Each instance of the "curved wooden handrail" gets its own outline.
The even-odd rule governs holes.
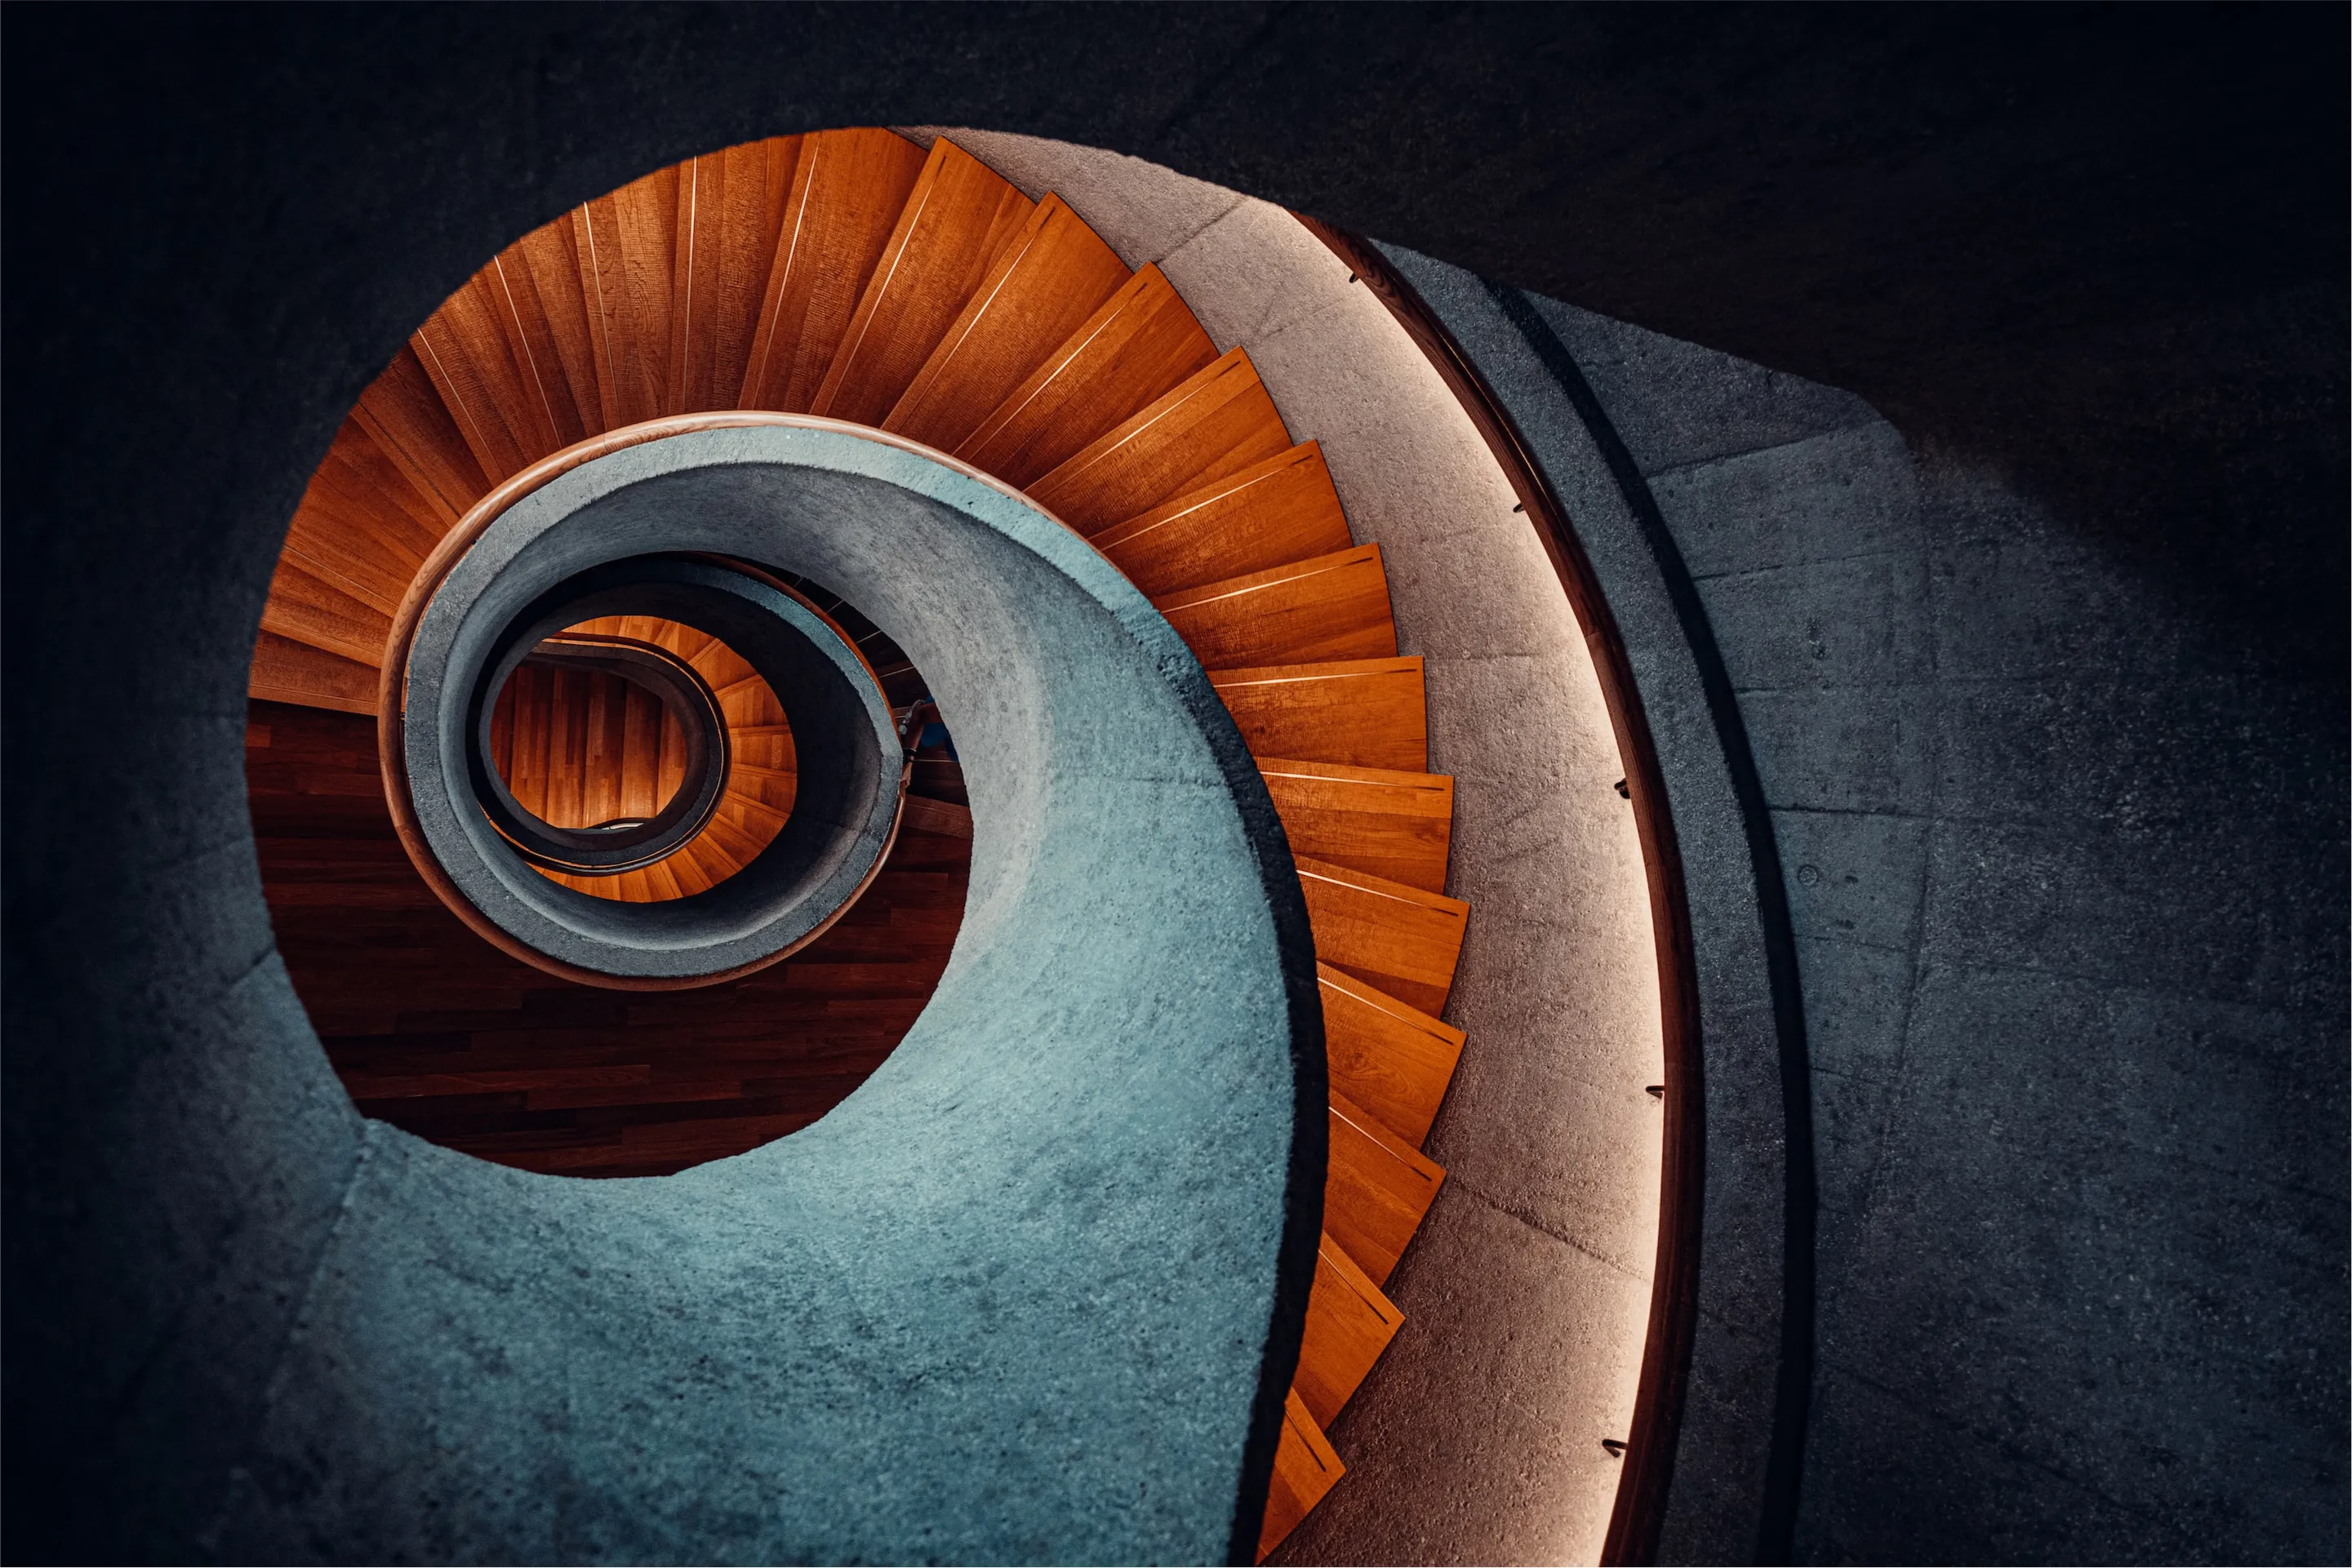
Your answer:
[[[1410,284],[1370,242],[1303,214],[1294,214],[1380,298],[1448,385],[1503,470],[1552,564],[1592,657],[1622,759],[1650,894],[1660,988],[1664,1053],[1663,1152],[1659,1234],[1652,1301],[1636,1401],[1621,1480],[1601,1559],[1603,1563],[1646,1563],[1655,1556],[1669,1488],[1696,1326],[1704,1176],[1701,1027],[1691,925],[1680,853],[1659,760],[1622,636],[1579,537],[1511,417],[1465,351]]]

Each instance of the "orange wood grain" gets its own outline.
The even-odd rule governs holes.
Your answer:
[[[1277,1446],[1268,1499],[1256,1555],[1262,1563],[1321,1500],[1346,1471],[1337,1454],[1294,1390],[1286,1396],[1284,1428]]]
[[[1211,668],[1393,657],[1398,648],[1380,546],[1369,544],[1160,597],[1152,601],[1204,665]]]
[[[261,622],[262,630],[374,667],[381,667],[391,626],[390,617],[341,587],[312,575],[299,562],[281,556],[273,576]]]
[[[672,165],[574,209],[573,237],[587,309],[604,428],[607,430],[656,417],[670,411],[669,369],[679,170]]]
[[[1032,498],[1087,537],[1289,449],[1293,442],[1244,351],[1234,349],[1067,459],[1028,487]]]
[[[908,388],[984,278],[999,252],[1026,223],[1035,204],[944,137],[935,143],[810,408],[815,414],[877,425]]]
[[[1328,1427],[1370,1372],[1402,1324],[1404,1316],[1327,1232],[1319,1238],[1317,1269],[1311,1289],[1294,1390],[1318,1425]]]
[[[288,547],[343,581],[351,591],[391,614],[412,577],[450,523],[356,421],[346,419],[312,476],[290,528]]]
[[[1426,716],[1423,660],[1417,655],[1389,659],[1210,671],[1208,675],[1254,754],[1418,773],[1425,771],[1427,759]]]
[[[1055,195],[1047,194],[992,264],[990,270],[882,423],[882,428],[944,450],[954,450],[1129,280],[1129,271],[1110,248]]]
[[[1018,486],[1035,481],[1216,360],[1214,343],[1155,265],[1135,274],[1026,378],[954,449],[956,455]]]
[[[1330,1149],[1325,1203],[1325,1230],[1376,1285],[1384,1286],[1443,1184],[1445,1172],[1336,1091],[1329,1109]]]
[[[411,345],[404,345],[361,396],[351,415],[449,524],[454,524],[493,486]]]
[[[1347,549],[1351,542],[1348,524],[1318,444],[1311,441],[1248,466],[1094,535],[1090,541],[1147,595],[1162,594]]]
[[[670,413],[687,413],[738,406],[762,306],[764,285],[772,266],[803,139],[782,136],[739,145],[687,161],[679,175],[669,371]]]
[[[1463,901],[1297,855],[1296,861],[1319,959],[1428,1014],[1442,1012],[1457,966],[1470,906]]]
[[[580,216],[575,209],[524,236],[493,261],[511,305],[510,320],[519,360],[527,357],[535,372],[535,385],[547,403],[549,420],[564,445],[608,429],[597,376],[594,320],[590,292],[581,271]]]
[[[376,712],[378,676],[375,668],[266,630],[259,632],[248,676],[249,695],[257,699],[370,716]]]
[[[1329,1084],[1404,1142],[1421,1148],[1444,1097],[1466,1040],[1463,1032],[1325,963],[1318,963],[1318,990],[1323,1003]]]
[[[519,326],[512,293],[507,288],[499,258],[467,280],[421,326],[410,343],[483,473],[499,482],[565,444],[554,426],[549,396],[529,343],[532,334]]]
[[[1454,779],[1445,776],[1353,768],[1337,764],[1259,757],[1258,766],[1295,852],[1433,892],[1444,891],[1454,808]]]
[[[652,816],[682,788],[685,740],[676,720],[649,695],[614,676],[527,664],[509,682],[518,706],[512,771],[503,757],[499,765],[518,802],[557,827],[585,827],[620,815]],[[617,876],[583,876],[541,870],[541,875],[590,895],[619,902],[653,902],[706,891],[751,862],[782,830],[795,799],[797,770],[790,727],[780,697],[727,643],[685,623],[655,617],[611,615],[566,628],[575,633],[635,638],[683,656],[718,696],[729,730],[730,768],[715,812],[699,835],[662,863]]]
[[[803,138],[738,396],[738,406],[800,413],[809,410],[927,161],[924,149],[887,130],[866,128],[817,132]]]

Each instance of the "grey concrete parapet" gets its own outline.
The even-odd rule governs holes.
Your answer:
[[[1704,1140],[1696,1327],[1656,1547],[1661,1562],[1765,1561],[1785,1552],[1810,1355],[1811,1145],[1805,1125],[1803,1023],[1780,894],[1770,825],[1752,794],[1754,764],[1703,623],[1689,613],[1687,575],[1663,528],[1645,525],[1639,476],[1611,462],[1615,437],[1598,404],[1578,397],[1507,308],[1507,297],[1469,273],[1399,247],[1381,247],[1468,358],[1513,423],[1567,516],[1621,632],[1669,800],[1689,909],[1698,1001]]]

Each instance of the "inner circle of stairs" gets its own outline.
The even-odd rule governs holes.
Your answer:
[[[1019,488],[1126,574],[1191,646],[1255,758],[1293,850],[1317,946],[1331,1084],[1324,1234],[1259,1549],[1269,1552],[1340,1479],[1344,1466],[1323,1434],[1402,1323],[1381,1290],[1445,1177],[1421,1151],[1465,1040],[1442,1020],[1470,910],[1444,894],[1454,782],[1431,772],[1422,660],[1400,654],[1380,545],[1357,540],[1318,445],[1294,442],[1243,344],[1222,352],[1156,266],[1132,270],[1056,195],[1034,201],[944,137],[926,150],[892,131],[860,128],[770,140],[686,161],[570,211],[499,254],[435,312],[361,398],[319,467],[289,530],[262,621],[250,689],[290,736],[314,722],[285,709],[375,713],[394,615],[441,538],[493,489],[566,447],[647,420],[713,411],[766,410],[857,423],[924,444]],[[698,664],[743,736],[711,845],[646,897],[690,896],[747,863],[749,831],[790,813],[794,755],[758,691]],[[586,745],[530,752],[520,696],[506,730],[509,760],[540,761],[543,800],[591,787]],[[917,862],[971,838],[969,811],[936,798],[915,809],[904,843]],[[592,622],[577,631],[646,638],[690,661],[717,656],[688,632]],[[903,716],[922,700],[919,677],[859,638]],[[355,1098],[372,1110],[383,1085],[339,1057]],[[637,1085],[579,1083],[614,1104]],[[587,697],[557,719],[585,731]],[[530,1165],[522,1146],[475,1151]],[[901,939],[937,947],[937,927]]]

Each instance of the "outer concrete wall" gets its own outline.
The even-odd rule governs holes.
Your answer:
[[[323,1065],[281,1075],[268,1103],[314,1180],[266,1159],[198,1172],[146,1098],[224,1124],[247,1041],[299,1024],[262,922],[236,769],[244,663],[281,529],[342,411],[421,318],[498,246],[577,201],[678,158],[749,137],[875,120],[991,123],[1131,150],[1502,276],[1855,387],[2044,476],[2079,469],[2096,482],[2043,512],[2011,484],[1924,448],[1923,494],[1954,608],[1985,608],[1969,656],[1988,678],[1970,785],[2000,834],[1928,841],[1957,899],[1921,933],[1969,981],[1943,1079],[1896,1076],[1880,1193],[1906,1193],[1868,1265],[1891,1336],[1861,1360],[1845,1460],[1816,1429],[1802,1540],[1896,1558],[2200,1553],[2343,1562],[2342,709],[2240,652],[2266,631],[2339,683],[2344,661],[2343,11],[1903,13],[1803,9],[1019,9],[452,11],[16,12],[7,53],[6,876],[7,1541],[12,1556],[121,1552],[190,1507],[189,1471],[156,1464],[243,1422],[262,1392],[223,1374],[288,1326],[292,1301],[220,1283],[306,1270],[332,1218],[358,1126]],[[2033,1115],[1999,1120],[2000,1162],[1913,1161],[1898,1139],[1991,1093]],[[128,1286],[113,1265],[126,1240],[164,1239],[174,1266]],[[2142,586],[2216,577],[2225,614]],[[2147,1520],[2210,1524],[2184,1547]]]
[[[1908,444],[1858,398],[1551,302],[1538,302],[1633,458],[1688,570],[1732,681],[1771,816],[1802,978],[1818,1192],[1816,1367],[1792,1551],[1808,1561],[2332,1561],[2344,1555],[2345,1005],[2342,717],[2323,693],[2185,623],[2160,591],[2070,540],[2032,495],[1994,469]],[[1464,276],[1423,264],[1419,276],[1538,442],[1600,558],[1608,507],[1579,504],[1573,452],[1547,419],[1545,388]],[[1685,1444],[1667,1546],[1690,1548],[1692,1490],[1713,1462]],[[1714,1240],[1717,1140],[1710,1133],[1709,1242]],[[1655,630],[1617,600],[1630,639]]]
[[[1639,462],[1689,563],[1735,680],[1778,832],[1804,977],[1821,1194],[1818,1371],[1796,1550],[1805,1560],[2340,1561],[2345,1556],[2346,1045],[2343,716],[2326,695],[2181,619],[2162,591],[2072,540],[2032,492],[1993,467],[1906,443],[1857,399],[1562,306],[1545,306]]]

